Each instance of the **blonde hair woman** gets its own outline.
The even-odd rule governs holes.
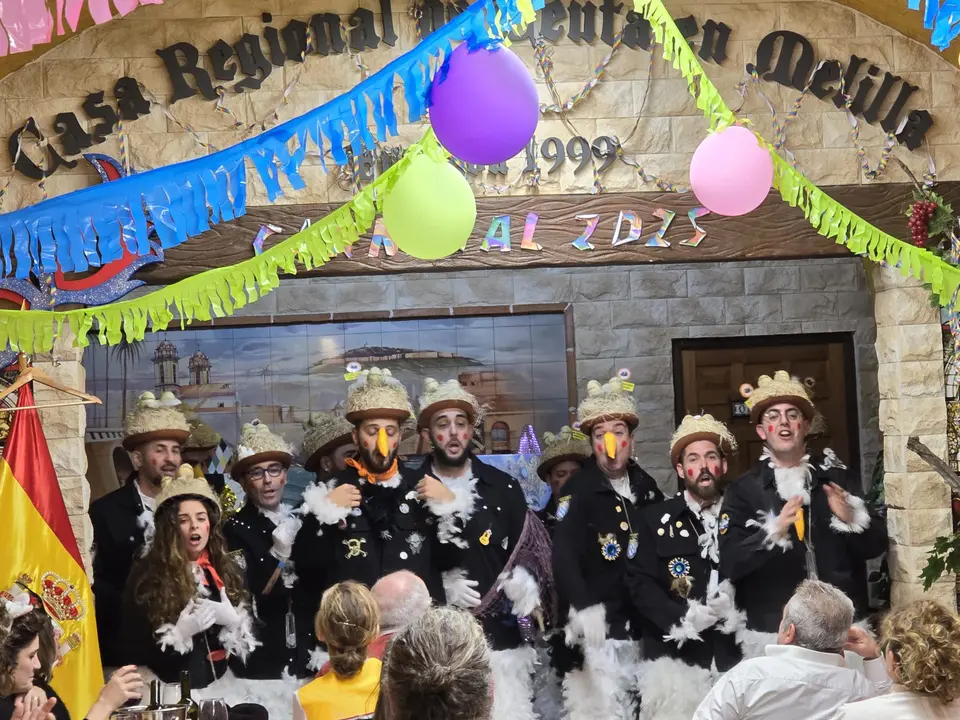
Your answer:
[[[891,612],[883,622],[881,644],[885,657],[889,674],[895,683],[890,694],[843,706],[838,715],[838,720],[931,720],[937,718],[960,718],[960,617],[935,602],[922,600],[904,608]]]
[[[364,585],[351,581],[346,581],[332,586],[324,592],[315,621],[316,638],[326,644],[329,652],[330,671],[314,680],[297,692],[294,698],[293,710],[294,720],[344,720],[372,716],[377,703],[381,670],[381,660],[368,656],[368,647],[379,635],[379,611],[372,593]]]

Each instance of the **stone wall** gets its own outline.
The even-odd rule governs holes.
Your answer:
[[[916,436],[940,457],[947,457],[942,338],[939,310],[932,306],[929,289],[913,278],[904,278],[897,269],[876,267],[871,271],[875,292],[880,424],[884,439],[885,490],[891,546],[889,565],[892,581],[891,598],[894,605],[908,603],[924,594],[919,578],[936,537],[950,534],[953,526],[949,487],[923,460],[906,448],[908,437]],[[951,608],[956,604],[955,577],[945,577],[931,589],[931,595]]]
[[[353,0],[261,0],[168,0],[162,5],[144,7],[126,17],[79,33],[21,69],[0,80],[0,137],[4,140],[32,114],[49,134],[57,112],[76,111],[89,132],[91,124],[79,110],[86,93],[110,89],[122,74],[138,78],[164,104],[172,91],[169,79],[155,50],[183,40],[195,44],[203,54],[219,38],[235,43],[244,31],[259,34],[264,26],[259,13],[273,12],[272,27],[281,28],[292,18],[307,20],[313,12],[339,11],[344,19],[358,6]],[[797,31],[812,40],[818,59],[863,56],[920,87],[908,107],[931,109],[936,124],[926,138],[941,179],[960,180],[960,134],[953,121],[960,103],[960,72],[931,50],[866,17],[834,3],[797,0],[762,2],[667,0],[675,18],[693,14],[701,23],[710,18],[733,28],[724,65],[704,64],[731,108],[741,104],[735,88],[743,76],[743,64],[754,59],[759,39],[776,28]],[[228,91],[225,106],[231,114],[215,111],[215,103],[196,96],[171,105],[172,119],[156,108],[150,115],[124,125],[129,155],[136,169],[143,170],[190,159],[233,144],[252,134],[234,128],[234,119],[244,125],[268,118],[279,104],[279,119],[293,118],[351,88],[362,79],[361,63],[374,72],[417,43],[415,27],[402,0],[393,0],[393,20],[399,39],[394,49],[384,45],[359,57],[310,55],[304,64],[290,63],[273,71],[258,91],[238,95]],[[680,76],[656,54],[648,78],[649,53],[620,46],[592,95],[567,114],[578,134],[590,139],[600,135],[616,135],[647,171],[675,183],[686,184],[690,156],[708,129]],[[794,150],[799,167],[817,184],[866,184],[845,113],[809,94],[787,131],[787,147]],[[593,45],[575,43],[564,37],[553,46],[554,78],[563,101],[578,92],[610,49],[598,39]],[[280,199],[284,203],[343,202],[352,194],[323,172],[314,156],[302,173],[308,188]],[[591,172],[574,173],[571,163],[544,178],[536,191],[517,184],[505,192],[554,194],[589,191],[593,185]],[[48,195],[57,195],[100,182],[83,160],[73,171],[62,168],[44,184]],[[45,189],[19,175],[14,175],[2,209],[9,210],[41,200]],[[652,185],[644,186],[634,168],[617,162],[602,179],[608,191],[655,190]],[[763,99],[751,92],[740,110],[764,136],[773,137],[772,117]],[[768,82],[762,86],[782,122],[799,94]],[[878,162],[884,133],[862,122],[860,141],[872,166]],[[513,47],[535,73],[542,102],[554,103],[527,41]],[[555,136],[566,142],[572,133],[555,115],[545,115],[537,137]],[[479,183],[502,185],[514,181],[522,163],[518,157],[507,180],[488,175],[475,182],[477,193],[494,192]],[[898,148],[893,152],[917,171],[927,170],[927,156]],[[421,137],[424,125],[407,125],[400,119],[400,141],[407,144]],[[120,157],[120,142],[116,135],[91,150]],[[248,189],[251,205],[267,204],[258,180],[251,180]],[[891,164],[879,182],[906,181],[902,170]],[[4,151],[0,160],[0,183],[11,177],[10,160]],[[400,87],[394,92],[398,111],[406,112]],[[285,88],[293,84],[286,105],[280,101]],[[378,1],[361,3],[379,13]]]
[[[575,326],[577,371],[580,393],[590,379],[609,380],[621,366],[631,368],[642,415],[636,450],[641,463],[667,487],[673,487],[667,444],[674,428],[672,345],[673,338],[833,332],[854,332],[860,393],[861,467],[871,470],[881,443],[878,427],[875,337],[872,302],[860,259],[842,260],[681,265],[628,269],[502,270],[378,277],[374,288],[369,278],[331,278],[285,279],[277,291],[245,310],[243,314],[279,316],[324,311],[333,308],[361,312],[468,306],[476,307],[521,304],[572,303]]]

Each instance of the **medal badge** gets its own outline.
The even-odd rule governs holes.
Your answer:
[[[723,513],[720,517],[719,524],[718,523],[719,531],[719,535],[725,535],[729,528],[729,517],[727,513]]]
[[[610,561],[616,561],[620,555],[622,549],[614,534],[610,533],[608,534],[602,534],[598,535],[598,543],[600,544],[602,554],[605,560]]]
[[[636,556],[638,549],[638,533],[631,533],[628,546],[627,555],[628,559],[632,559]]]
[[[356,557],[367,557],[368,553],[362,548],[367,539],[363,538],[352,538],[341,541],[345,547],[346,545],[347,551],[345,557],[349,559]]]
[[[407,538],[407,543],[413,555],[418,555],[421,551],[425,539],[424,536],[419,533],[413,532]]]
[[[569,505],[571,496],[566,496],[559,499],[557,504],[556,517],[558,521],[563,519],[566,515],[569,509]]]
[[[690,570],[690,562],[684,558],[674,558],[669,563],[668,567],[670,575],[674,578],[671,584],[671,590],[684,599],[688,598],[693,586],[693,579],[689,576]]]

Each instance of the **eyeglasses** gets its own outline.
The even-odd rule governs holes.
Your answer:
[[[247,472],[246,476],[248,480],[260,481],[267,475],[273,478],[279,477],[284,470],[283,466],[279,464],[273,464],[266,468],[254,468]]]
[[[768,410],[763,415],[764,420],[774,423],[778,422],[785,416],[788,422],[792,423],[797,422],[802,418],[802,413],[798,410],[794,409],[790,409],[783,413],[778,410]]]

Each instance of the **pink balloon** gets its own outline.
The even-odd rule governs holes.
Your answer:
[[[742,126],[731,126],[721,131],[710,135],[699,145],[691,161],[690,172],[691,187],[699,202],[714,213],[726,216],[737,216],[749,213],[762,204],[772,186],[774,168],[771,156],[752,131]]]

